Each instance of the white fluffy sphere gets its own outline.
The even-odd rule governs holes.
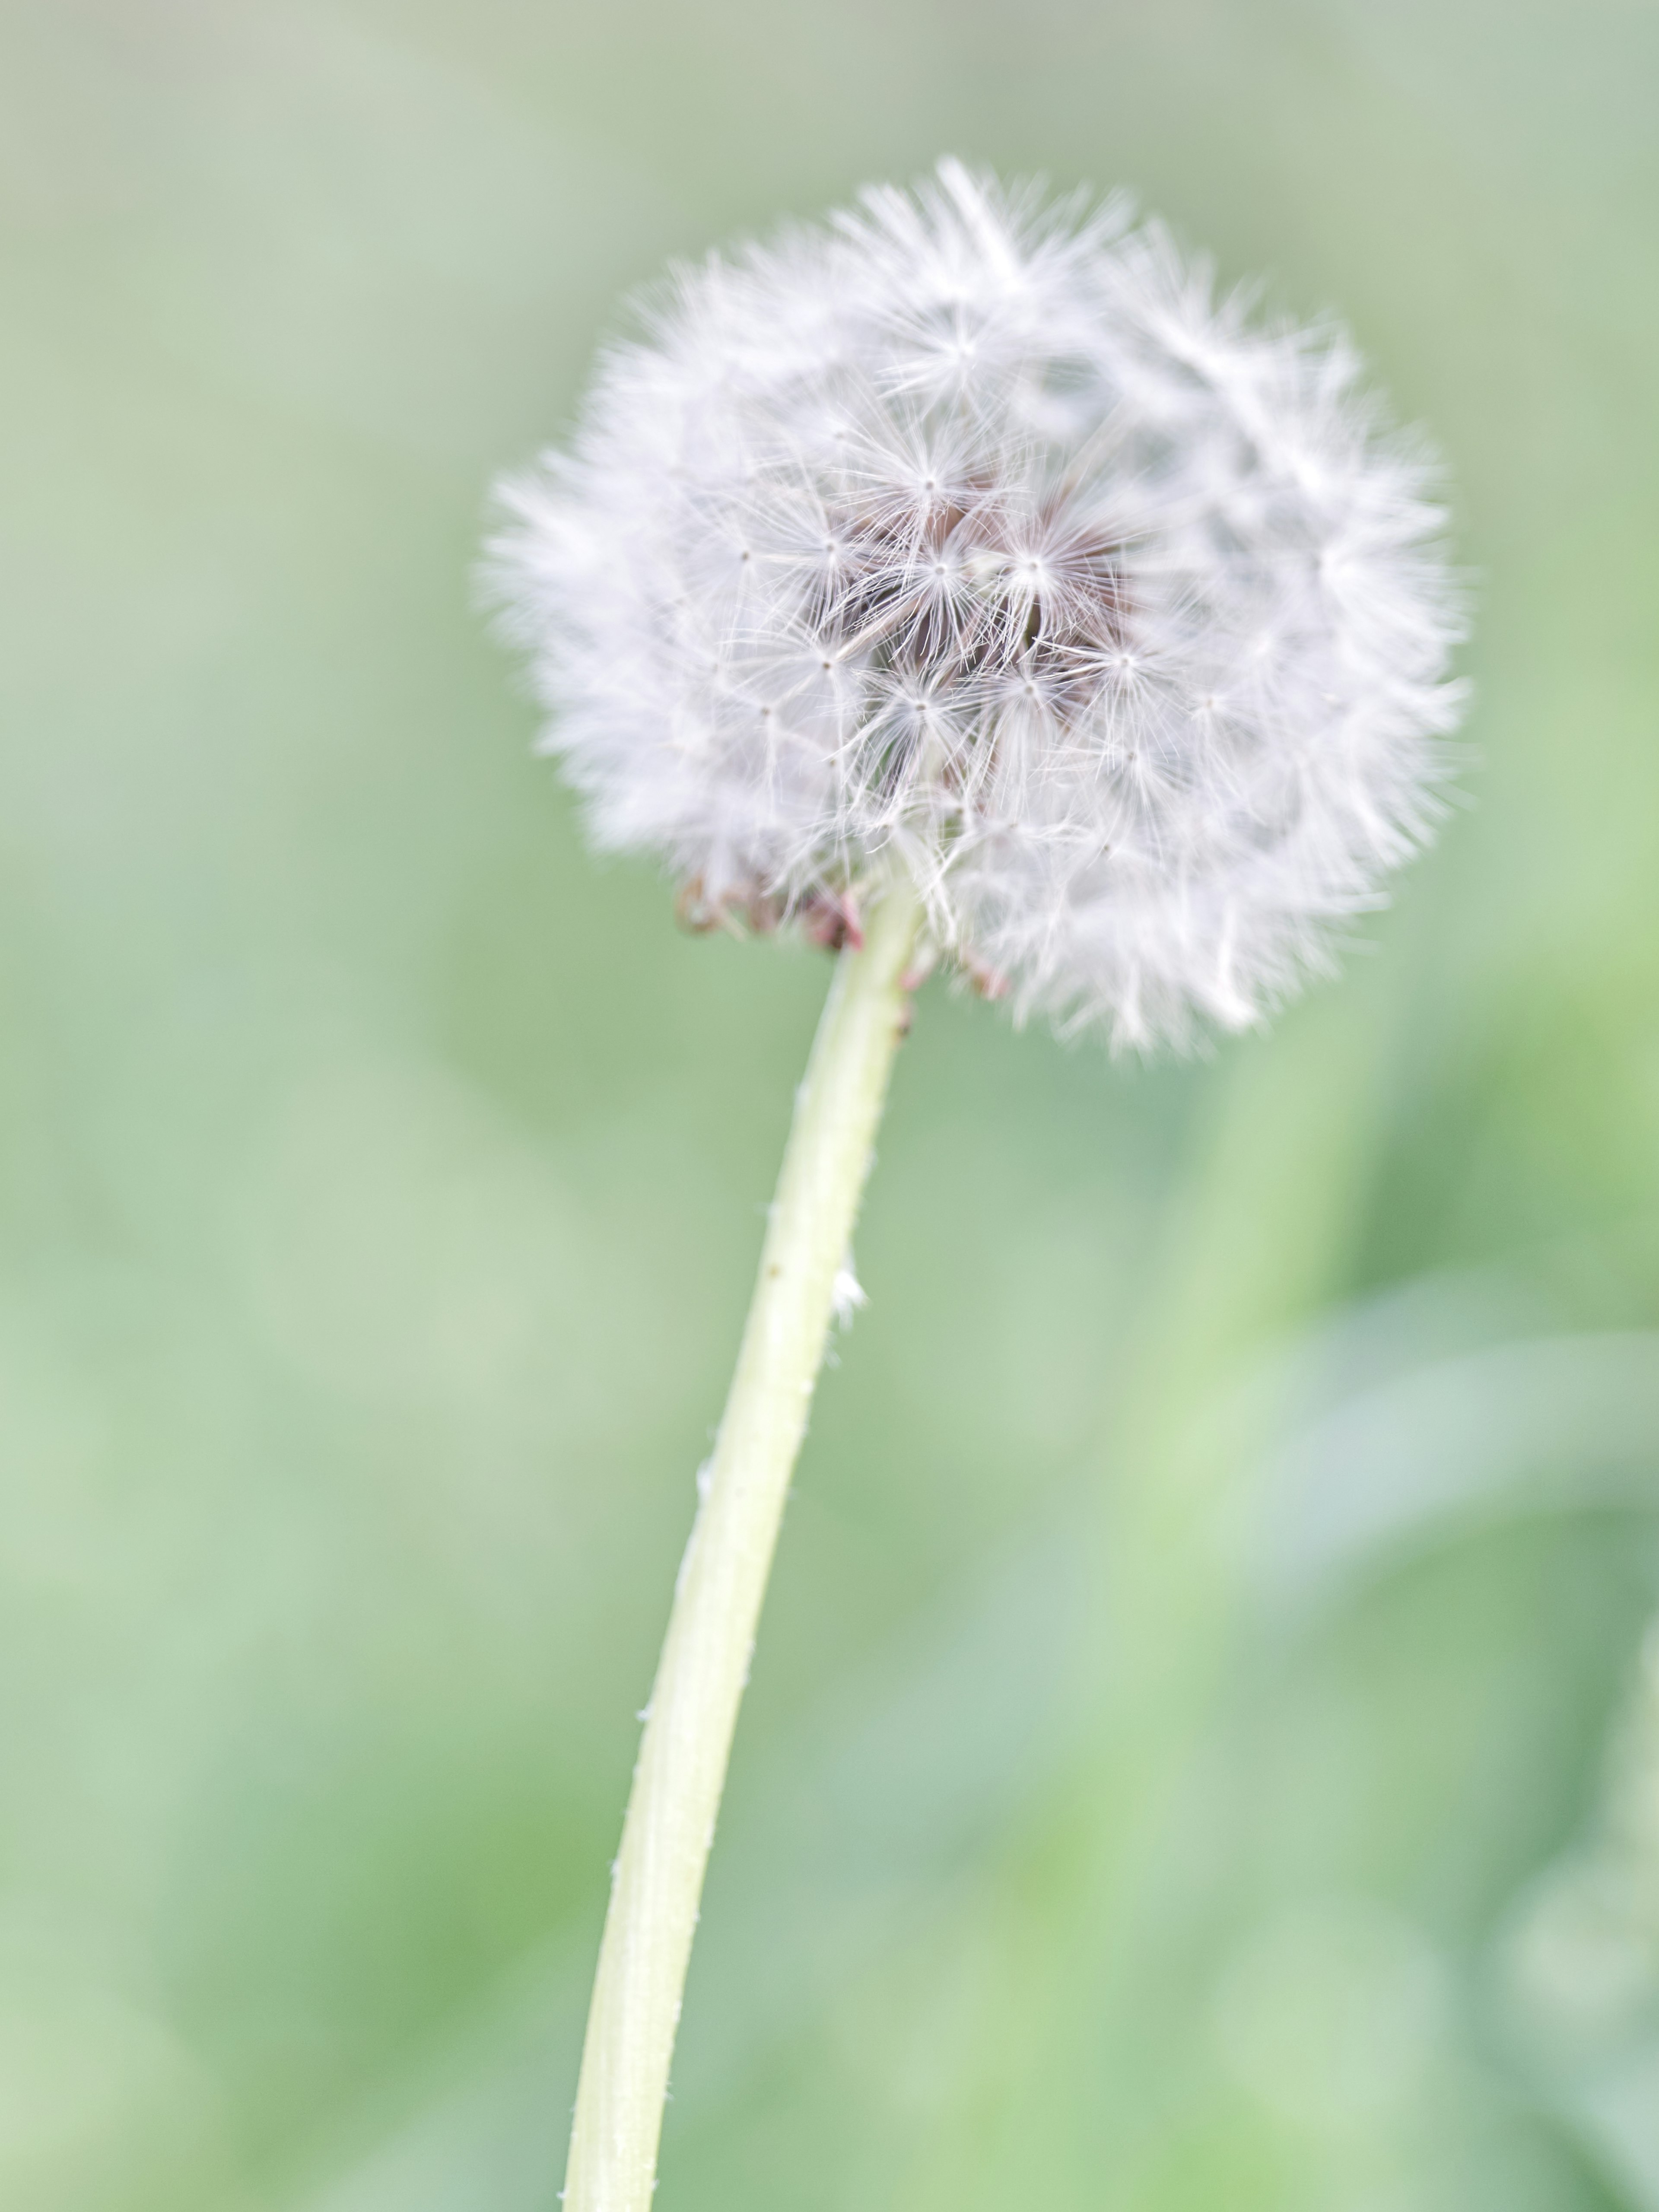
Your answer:
[[[1444,673],[1459,623],[1420,456],[1379,432],[1349,347],[1334,334],[1255,326],[1153,227],[1131,228],[1121,205],[1048,204],[947,163],[915,191],[870,191],[858,210],[678,274],[637,341],[604,356],[573,446],[502,493],[514,518],[494,550],[513,627],[532,645],[550,732],[599,845],[661,854],[704,912],[848,914],[862,878],[896,865],[915,878],[941,949],[1015,1005],[1136,1046],[1250,1023],[1316,965],[1334,922],[1376,903],[1380,878],[1425,836],[1460,696]]]

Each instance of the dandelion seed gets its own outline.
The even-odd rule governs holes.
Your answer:
[[[1461,623],[1419,451],[1379,431],[1351,348],[1335,333],[1256,325],[1152,223],[1133,228],[1124,203],[1051,204],[947,162],[915,192],[870,191],[857,210],[679,274],[646,313],[646,335],[605,357],[573,446],[502,492],[514,519],[494,547],[497,580],[556,719],[549,734],[603,847],[655,851],[711,915],[787,916],[833,907],[874,866],[908,869],[941,951],[969,973],[1001,977],[1012,1010],[1141,1045],[1255,1022],[1319,967],[1332,928],[1376,904],[1379,879],[1429,835],[1462,694],[1445,670]]]
[[[835,1275],[831,1291],[832,1315],[836,1326],[843,1330],[849,1328],[855,1315],[868,1304],[868,1296],[858,1280],[850,1252]]]

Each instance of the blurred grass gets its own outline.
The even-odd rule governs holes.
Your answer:
[[[689,2002],[662,2184],[673,2205],[1517,2212],[1659,2207],[1659,1856],[1640,1642],[1658,1601],[1659,1006],[1659,16],[1648,6],[1189,0],[1165,8],[714,5],[530,8],[513,0],[10,0],[0,17],[0,195],[3,196],[0,1055],[0,2202],[24,2212],[538,2212],[554,2203],[584,1995],[642,1698],[823,972],[811,957],[678,939],[649,871],[592,866],[468,592],[487,480],[560,429],[618,293],[664,260],[957,151],[1063,181],[1121,182],[1298,312],[1332,304],[1449,457],[1478,600],[1474,796],[1338,987],[1206,1066],[1118,1069],[931,993],[907,1054],[859,1252],[871,1303],[821,1395],[744,1724]]]

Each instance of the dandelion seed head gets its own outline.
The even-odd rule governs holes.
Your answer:
[[[970,977],[993,976],[1014,1012],[1142,1048],[1253,1024],[1328,962],[1329,939],[1431,831],[1462,695],[1445,671],[1462,624],[1421,452],[1385,431],[1340,334],[1266,325],[1121,202],[1049,201],[946,162],[913,191],[879,187],[830,221],[680,271],[646,312],[643,335],[603,356],[574,441],[501,492],[509,518],[491,553],[509,629],[530,647],[556,753],[602,848],[655,852],[680,881],[683,912],[773,921],[799,913],[830,943],[869,876],[902,867],[920,888],[938,947]]]

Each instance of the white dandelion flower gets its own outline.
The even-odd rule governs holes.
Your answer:
[[[1290,992],[1431,827],[1461,696],[1445,670],[1460,624],[1421,455],[1383,432],[1351,349],[1337,334],[1265,326],[1121,204],[1050,204],[946,163],[916,191],[871,191],[857,210],[684,272],[647,312],[643,335],[604,358],[572,446],[504,491],[513,518],[493,551],[509,624],[532,647],[557,753],[603,847],[655,852],[678,876],[688,919],[798,922],[842,953],[796,1105],[731,1391],[707,1467],[636,1764],[585,2042],[563,2197],[568,2212],[651,2212],[660,2118],[706,1862],[768,1572],[829,1331],[862,1303],[849,1248],[925,941],[989,995],[1136,1048],[1250,1024]]]
[[[1050,204],[946,162],[917,191],[870,190],[857,210],[682,272],[646,315],[646,335],[604,357],[573,446],[503,489],[514,520],[493,550],[512,627],[531,644],[557,752],[601,846],[661,854],[702,915],[805,914],[821,935],[856,927],[856,884],[874,864],[909,870],[942,950],[1014,1006],[1139,1045],[1253,1022],[1320,963],[1333,924],[1377,902],[1379,879],[1426,836],[1462,695],[1444,673],[1460,622],[1420,453],[1381,432],[1351,347],[1337,334],[1257,325],[1152,223],[1132,228],[1123,203]]]

